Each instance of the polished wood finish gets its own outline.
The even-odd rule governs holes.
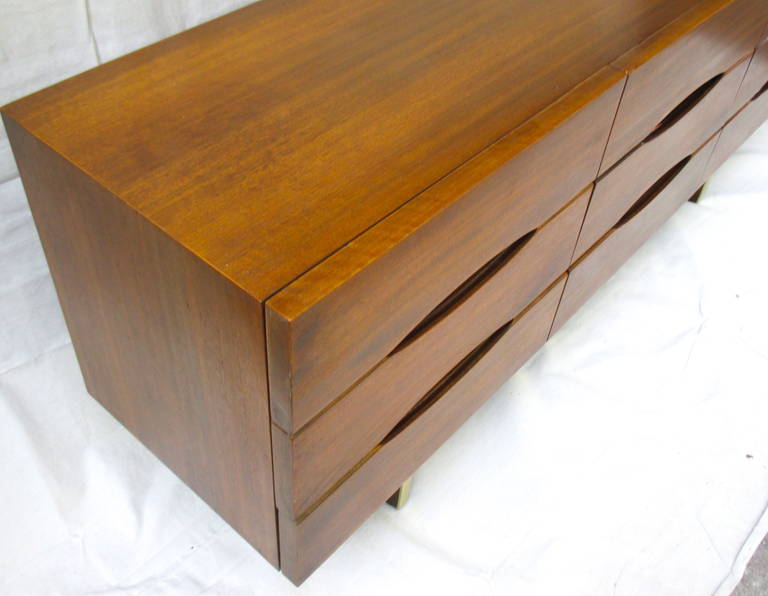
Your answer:
[[[551,0],[545,3],[526,0],[348,0],[264,0],[81,74],[6,107],[6,113],[254,297],[263,300],[542,109],[690,7],[697,0],[647,0],[636,2]]]
[[[278,566],[270,442],[262,309],[257,301],[232,284],[50,148],[10,120],[5,122],[88,391],[273,564]]]
[[[676,164],[642,193],[635,196],[634,202],[614,224],[605,236],[570,268],[566,287],[552,329],[553,334],[585,303],[652,234],[670,216],[697,191],[703,180],[704,170],[709,160],[716,141],[716,136],[693,155],[685,158]]]
[[[416,404],[439,379],[494,331],[521,311],[568,268],[591,190],[591,186],[554,217],[541,225],[492,276],[483,280],[416,338],[389,354],[371,371],[341,395],[333,407],[291,437],[277,427],[273,427],[273,446],[276,458],[286,463],[275,468],[276,500],[279,508],[298,517],[368,453]]]
[[[428,458],[517,369],[525,363],[546,340],[565,281],[563,277],[509,326],[505,326],[480,345],[484,350],[476,359],[467,361],[456,378],[450,378],[434,401],[429,403],[406,425],[377,446],[339,487],[297,521],[279,511],[279,521],[282,571],[296,583],[300,583],[326,558]]]
[[[630,74],[607,148],[601,171],[605,171],[645,138],[679,105],[697,89],[727,69],[741,58],[749,55],[760,40],[768,20],[764,0],[738,0],[728,3],[713,1],[703,2],[613,63],[615,67]]]
[[[732,113],[733,105],[750,60],[744,57],[738,64],[731,67],[702,97],[671,125],[660,129],[607,172],[597,182],[579,238],[574,258],[578,258],[609,230],[640,194],[674,164],[693,152],[722,127]]]
[[[768,116],[766,49],[753,50],[768,33],[766,0],[476,0],[351,0],[265,0],[55,85],[3,108],[3,114],[89,391],[292,581],[300,583],[446,439],[698,187],[709,172]]]
[[[623,84],[623,78],[611,70],[603,70],[455,172],[436,184],[287,287],[267,302],[267,324],[272,418],[285,432],[296,432],[340,394],[388,355],[430,311],[475,271],[514,240],[532,231],[590,183],[595,177]]]

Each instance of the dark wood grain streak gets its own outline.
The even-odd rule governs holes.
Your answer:
[[[62,306],[88,391],[273,564],[278,567],[277,533],[274,506],[262,306],[61,157],[11,121],[6,122],[28,198]]]

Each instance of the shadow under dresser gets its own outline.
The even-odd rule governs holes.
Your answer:
[[[1,111],[89,392],[290,580],[299,585],[558,329],[682,203],[694,196],[714,170],[768,117],[768,4],[763,0],[551,0],[352,1],[264,0],[12,102]]]

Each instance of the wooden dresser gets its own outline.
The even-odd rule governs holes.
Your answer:
[[[300,584],[586,301],[768,116],[768,0],[350,0],[265,0],[60,83],[4,107],[3,116],[89,392],[291,580]]]

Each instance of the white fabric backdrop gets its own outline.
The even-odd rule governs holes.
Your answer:
[[[765,261],[768,250],[768,127],[764,127],[715,175],[698,205],[686,204],[568,325],[475,415],[416,475],[411,503],[399,513],[383,506],[297,591],[114,420],[85,391],[7,142],[0,144],[0,595],[98,594],[166,595],[189,594],[360,594],[681,595],[729,594],[768,527],[768,284]],[[232,1],[130,0],[0,0],[0,104],[244,3]]]

